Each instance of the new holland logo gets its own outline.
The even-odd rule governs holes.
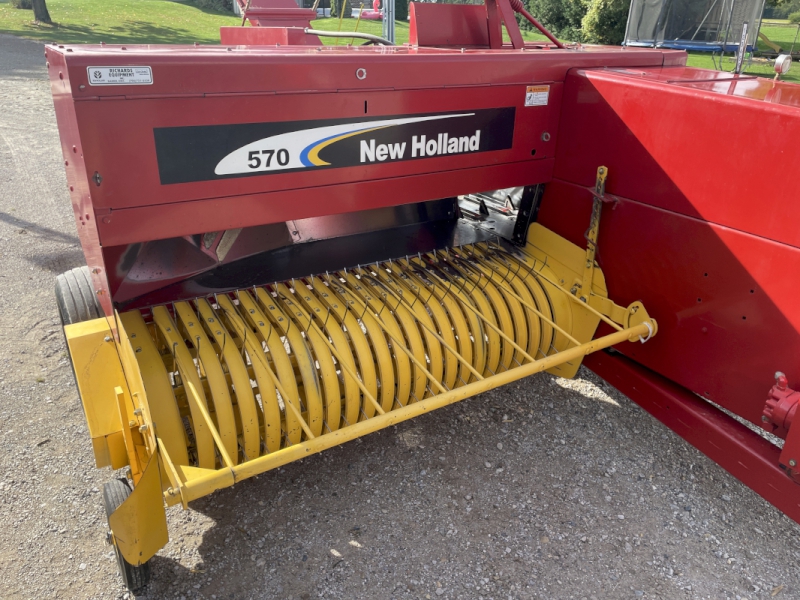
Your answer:
[[[291,132],[263,138],[231,152],[216,165],[215,175],[226,175],[248,173],[256,171],[278,171],[292,169],[331,166],[331,162],[320,157],[320,153],[330,146],[356,136],[361,136],[388,128],[413,123],[474,116],[474,112],[461,114],[392,119],[377,121],[319,127]],[[383,144],[380,150],[381,161],[385,161],[391,156],[393,160],[402,160],[407,145],[398,141],[393,144]],[[376,160],[375,139],[368,141],[361,139],[361,163]],[[365,144],[370,150],[364,153]]]
[[[340,168],[506,149],[512,146],[515,108],[500,108],[450,113],[353,120],[335,120],[304,122],[286,122],[154,129],[157,154],[162,184],[166,184],[329,168]]]

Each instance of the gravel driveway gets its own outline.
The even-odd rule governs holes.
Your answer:
[[[153,582],[138,598],[698,598],[800,598],[800,546],[797,526],[595,376],[584,369],[572,382],[544,374],[475,398],[258,477],[194,503],[191,510],[168,509],[171,542],[153,559]],[[106,529],[100,490],[113,473],[95,469],[89,440],[60,331],[53,294],[55,275],[83,263],[69,202],[41,44],[0,35],[0,567],[0,598],[125,598],[110,547],[104,545]]]

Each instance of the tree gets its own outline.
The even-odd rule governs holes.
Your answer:
[[[409,10],[408,0],[395,0],[395,18],[396,22],[405,22],[408,20]]]
[[[566,41],[619,45],[623,41],[630,4],[630,0],[524,0],[530,13],[558,37]],[[530,29],[530,25],[522,23],[523,27]],[[790,2],[799,0],[772,0]]]
[[[40,23],[52,24],[52,22],[48,9],[46,5],[46,0],[32,0],[32,6],[34,14],[34,20]]]
[[[591,0],[588,10],[582,21],[582,30],[584,42],[618,45],[624,41],[628,13],[630,5],[629,0]]]
[[[524,0],[530,13],[556,36],[567,41],[583,41],[582,26],[582,20],[586,13],[587,7],[582,0]],[[533,28],[527,21],[523,25],[527,29]]]
[[[350,0],[331,0],[331,17],[339,17],[341,11],[343,18],[351,18],[352,14],[352,6]]]

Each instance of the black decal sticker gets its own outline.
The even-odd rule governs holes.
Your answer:
[[[161,128],[154,129],[154,133],[161,183],[170,184],[317,169],[349,167],[443,156],[509,149],[512,145],[515,115],[515,108],[504,108],[418,115],[306,121]]]

